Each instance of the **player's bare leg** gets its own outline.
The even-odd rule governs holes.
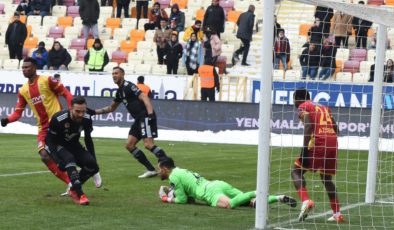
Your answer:
[[[146,157],[146,156],[141,150],[136,147],[137,142],[138,144],[139,139],[131,135],[129,135],[125,147],[142,165],[144,165],[147,171],[139,176],[137,177],[141,178],[145,178],[155,176],[157,175],[157,173],[154,167]]]
[[[344,217],[342,216],[340,212],[340,208],[339,201],[336,189],[336,187],[332,180],[332,176],[331,175],[327,175],[321,174],[320,175],[321,180],[324,185],[328,195],[330,201],[330,205],[333,211],[333,216],[328,219],[328,221],[344,222]]]
[[[309,197],[306,187],[306,182],[304,176],[304,174],[306,171],[296,166],[295,165],[291,173],[294,185],[297,191],[302,202],[301,211],[298,217],[299,221],[303,221],[308,215],[309,211],[314,207],[314,203]]]

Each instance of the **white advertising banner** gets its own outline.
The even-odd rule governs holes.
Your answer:
[[[63,71],[58,72],[41,71],[37,74],[50,76],[56,73],[61,74],[61,80],[63,83],[70,91],[73,95],[90,96],[114,96],[117,88],[112,79],[112,75],[108,73],[99,74],[95,73],[79,73]],[[180,100],[184,98],[189,77],[188,76],[152,75],[145,75],[145,82],[151,89],[155,99],[159,99]],[[0,93],[17,93],[19,88],[28,80],[23,75],[21,70],[16,71],[0,71]],[[136,84],[138,75],[126,75],[125,79],[130,81]]]

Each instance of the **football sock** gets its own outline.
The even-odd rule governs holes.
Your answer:
[[[307,189],[304,187],[302,187],[297,191],[300,198],[302,202],[303,202],[310,199],[308,193]]]
[[[251,199],[256,197],[256,195],[255,191],[250,191],[252,192],[241,193],[235,196],[234,198],[230,199],[230,204],[231,208],[234,208],[246,203],[250,201]]]
[[[74,163],[69,163],[66,167],[67,174],[68,174],[71,181],[72,185],[71,189],[75,191],[78,195],[79,196],[83,195],[81,183],[80,179],[79,174],[76,168],[76,164]]]
[[[60,170],[56,163],[52,160],[49,160],[46,164],[47,168],[57,177],[63,181],[67,184],[71,183],[69,177],[66,172]]]
[[[148,159],[147,159],[145,155],[140,149],[136,148],[135,148],[129,152],[141,163],[141,164],[145,166],[147,170],[151,171],[155,171],[155,169]]]
[[[93,168],[84,167],[80,170],[79,174],[80,180],[82,185],[85,182],[91,177],[99,171]]]
[[[159,147],[155,145],[149,150],[159,159],[159,160],[167,157],[167,156],[164,151],[165,150],[163,150]]]
[[[275,195],[269,195],[268,200],[268,204],[271,204],[279,201],[279,196]]]
[[[340,207],[338,199],[330,199],[330,205],[332,209],[334,214],[338,213],[340,211]]]

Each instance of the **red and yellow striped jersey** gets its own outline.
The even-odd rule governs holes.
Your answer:
[[[15,107],[15,112],[8,117],[9,121],[12,122],[17,121],[21,117],[22,113],[28,103],[35,116],[37,120],[37,125],[39,129],[39,132],[48,128],[50,120],[54,114],[62,109],[61,104],[59,100],[59,96],[63,96],[66,100],[69,108],[71,105],[72,95],[64,86],[63,84],[54,78],[46,76],[38,76],[33,83],[30,84],[29,82],[25,83],[19,90],[18,95],[18,100]]]

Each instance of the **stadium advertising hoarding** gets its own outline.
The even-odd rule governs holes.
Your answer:
[[[314,82],[273,82],[272,103],[278,105],[293,105],[293,94],[296,88],[306,88],[310,91],[313,101],[332,107],[340,107],[363,108],[371,108],[373,87],[372,84],[348,84],[336,83]],[[394,109],[394,85],[390,84],[391,85],[386,84],[383,89],[383,100],[386,109]],[[259,103],[260,81],[258,80],[252,80],[251,83],[251,102],[255,103]]]
[[[74,95],[103,97],[110,96],[114,96],[117,88],[112,79],[112,75],[109,73],[105,73],[101,74],[95,73],[90,74],[88,73],[83,74],[64,71],[58,72],[61,76],[61,80],[70,91]],[[155,99],[164,99],[175,100],[183,99],[188,80],[188,76],[161,76],[145,75],[145,83],[150,86]],[[0,93],[17,93],[19,88],[27,81],[21,72],[22,71],[2,71],[2,76],[0,82]],[[136,84],[138,75],[126,75],[125,79],[130,81]],[[53,75],[55,72],[47,72],[43,71],[38,74],[49,75]]]
[[[154,107],[158,116],[158,123],[159,129],[180,130],[207,131],[217,132],[227,130],[249,130],[258,129],[258,104],[252,103],[239,103],[217,102],[214,103],[195,101],[153,100]],[[337,121],[341,136],[369,136],[369,123],[371,110],[368,108],[338,108],[332,108],[333,116]],[[303,132],[303,125],[299,121],[294,106],[288,105],[273,105],[271,124],[272,132],[280,134],[296,134],[301,135]],[[126,111],[124,106],[120,106],[117,111],[113,113],[95,116],[94,126],[108,126],[129,127],[134,120]],[[13,111],[16,99],[16,94],[0,94],[0,117],[4,117]],[[393,110],[384,111],[384,117],[382,121],[381,130],[382,136],[387,138],[393,136],[394,132]],[[94,108],[100,108],[110,103],[113,99],[106,97],[87,97],[89,107]],[[35,120],[32,111],[28,109],[23,113],[21,121],[30,124],[35,125]]]

